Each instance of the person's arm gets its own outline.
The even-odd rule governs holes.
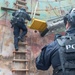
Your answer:
[[[51,62],[50,51],[48,47],[49,46],[44,46],[46,47],[43,47],[40,54],[36,59],[35,64],[36,62],[36,68],[39,70],[48,70],[51,65]]]
[[[30,15],[26,13],[26,16],[27,20],[31,21],[31,19]]]

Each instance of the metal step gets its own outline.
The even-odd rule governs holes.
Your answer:
[[[27,4],[26,1],[24,1],[18,0],[17,2],[21,4]]]
[[[5,10],[15,11],[19,9],[15,9],[6,7],[1,7],[1,9],[7,11]],[[35,15],[40,16],[40,14],[39,13],[35,13]],[[30,14],[32,13],[28,11],[27,13]],[[33,12],[33,14],[34,14],[34,13]]]
[[[27,42],[19,42],[19,45],[28,45]]]
[[[26,51],[13,51],[13,53],[20,54],[26,54],[28,52]]]
[[[20,8],[25,7],[23,8],[28,9],[28,7],[24,5],[18,4],[14,4],[19,7],[17,8]]]
[[[24,72],[29,71],[29,69],[12,69],[12,72]]]
[[[13,59],[13,62],[29,62],[29,60],[25,59]]]

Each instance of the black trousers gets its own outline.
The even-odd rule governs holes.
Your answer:
[[[27,30],[26,26],[22,23],[18,23],[14,25],[14,45],[16,49],[18,46],[18,41],[19,43],[18,37],[20,36],[22,38],[27,34]],[[22,30],[22,33],[20,35],[20,30]]]

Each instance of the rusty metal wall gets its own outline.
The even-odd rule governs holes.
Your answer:
[[[39,19],[43,20],[47,21],[46,20],[55,18],[63,15],[69,11],[70,9],[70,8],[74,7],[75,2],[73,1],[75,0],[26,0],[27,2],[28,10],[26,11],[34,12],[35,10],[36,3],[38,2],[37,6],[36,13],[40,13],[40,16],[35,15],[35,18],[39,18]],[[1,33],[0,36],[1,40],[0,38],[0,50],[1,50],[3,55],[9,57],[7,56],[12,56],[12,53],[14,49],[13,42],[13,29],[11,29],[10,24],[11,15],[13,11],[7,11],[1,10],[1,7],[4,7],[15,8],[14,2],[15,4],[16,0],[0,0],[0,30],[1,28],[0,33]],[[35,33],[34,30],[27,29],[29,30],[28,33],[29,38],[28,36],[28,42],[30,46],[29,48],[28,46],[28,49],[32,49],[35,54],[35,52],[37,53],[42,47],[43,46],[51,41],[52,41],[53,37],[53,35],[45,36],[44,38],[40,37],[39,32]],[[9,54],[5,52],[9,52],[11,54]],[[31,17],[33,16],[32,14]],[[8,45],[7,43],[8,41]],[[34,35],[31,35],[32,34]],[[49,38],[50,37],[52,38]]]
[[[46,21],[46,20],[55,18],[63,15],[69,11],[70,9],[70,8],[74,7],[75,2],[73,1],[75,0],[26,0],[27,2],[28,10],[26,11],[34,12],[37,1],[38,1],[36,12],[36,13],[40,13],[40,16],[35,15],[35,18],[38,18]],[[10,49],[10,54],[8,55],[8,54],[7,52],[6,56],[9,56],[12,55],[12,51],[11,50],[15,49],[12,47],[14,47],[13,44],[13,29],[10,28],[11,24],[10,26],[10,22],[12,11],[7,11],[1,10],[1,7],[4,7],[15,8],[14,2],[15,4],[16,0],[0,0],[0,30],[1,28],[0,33],[1,33],[0,36],[1,40],[0,38],[0,50],[4,51],[3,52],[4,55],[5,53],[5,51],[9,51]],[[41,47],[52,40],[53,39],[48,39],[49,37],[47,36],[43,38],[40,37],[39,32],[35,33],[34,30],[30,30],[29,28],[28,37],[29,35],[28,40],[29,45],[30,43],[30,48],[35,52],[36,52],[40,49],[41,49]],[[12,43],[7,45],[7,43],[9,40],[9,43]],[[37,50],[35,51],[35,47]],[[31,34],[32,32],[33,36]],[[35,39],[36,41],[36,42],[35,44]],[[44,39],[45,41],[45,42],[43,41]],[[39,42],[37,41],[40,40]],[[36,39],[34,38],[38,38]],[[41,46],[40,44],[41,42]]]
[[[1,70],[3,69],[7,69],[11,70],[12,63],[12,59],[11,57],[13,56],[14,44],[13,39],[14,41],[13,36],[14,38],[13,33],[13,29],[11,29],[10,21],[11,17],[12,11],[7,11],[1,10],[1,7],[4,7],[15,8],[14,2],[15,4],[16,0],[0,0],[0,52],[5,59],[4,61],[2,60],[1,59],[0,64],[3,64],[0,67],[1,68],[0,71],[0,75],[2,71]],[[38,1],[37,10],[36,8],[36,13],[40,13],[40,16],[35,15],[35,18],[42,19],[40,20],[45,20],[46,22],[46,20],[55,18],[63,15],[69,11],[71,7],[75,7],[74,4],[75,6],[75,0],[25,0],[27,1],[28,11],[33,12],[34,12],[37,1]],[[54,33],[53,33],[50,35],[44,36],[46,37],[41,37],[39,34],[39,32],[35,33],[35,31],[28,28],[28,32],[27,35],[28,35],[27,39],[28,45],[27,49],[32,51],[33,55],[32,53],[32,59],[35,59],[36,57],[39,53],[39,52],[43,46],[51,42],[52,42],[52,41],[54,37]],[[40,74],[41,75],[51,75],[50,72],[51,71],[45,72],[47,73],[41,72],[38,73],[36,69],[35,73],[38,75]],[[5,74],[7,75],[11,74],[9,75],[12,75],[12,73],[10,74],[10,72],[7,74],[5,70],[3,70],[4,74],[3,72],[3,75]],[[36,66],[34,64],[32,64],[34,65],[30,68],[34,71],[35,68],[33,66]],[[10,56],[10,60],[9,58]]]

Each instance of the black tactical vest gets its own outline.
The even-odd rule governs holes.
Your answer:
[[[75,35],[65,35],[67,36],[63,36],[57,39],[58,42],[61,47],[60,46],[59,53],[61,64],[61,66],[58,66],[56,69],[56,71],[59,73],[53,75],[75,75]]]
[[[25,23],[25,17],[26,19],[25,12],[20,10],[18,12],[17,10],[11,21],[11,24],[14,25],[18,23]]]

